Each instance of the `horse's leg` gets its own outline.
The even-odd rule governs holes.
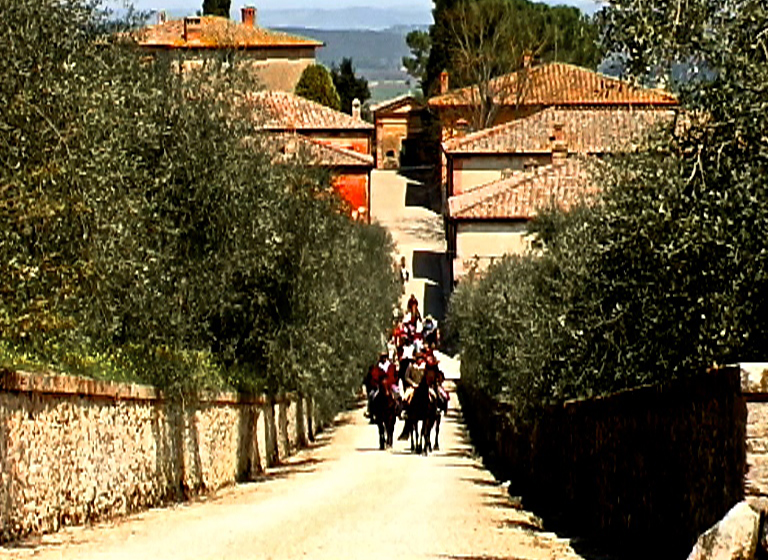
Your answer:
[[[431,419],[425,419],[423,425],[422,429],[423,447],[423,453],[425,456],[428,455],[431,450],[431,429],[432,423]]]
[[[441,415],[439,412],[436,417],[435,424],[435,443],[434,448],[435,450],[439,450],[439,434],[441,419]]]
[[[415,441],[415,445],[416,446],[412,445],[412,451],[420,455],[422,449],[421,444],[422,444],[420,434],[421,432],[420,427],[420,423],[424,422],[421,420],[415,420],[413,424],[412,431],[412,442]]]
[[[385,439],[386,435],[385,430],[386,429],[385,422],[382,420],[377,418],[377,424],[379,435],[379,446],[380,450],[385,450]]]
[[[429,421],[426,417],[422,422],[421,429],[421,450],[422,454],[426,456],[428,454],[429,440]]]

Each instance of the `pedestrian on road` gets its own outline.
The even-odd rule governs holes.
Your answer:
[[[406,264],[406,257],[401,255],[400,267],[399,271],[400,273],[401,293],[404,294],[406,293],[405,284],[410,280],[410,274]]]

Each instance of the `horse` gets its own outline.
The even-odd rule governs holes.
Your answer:
[[[433,391],[430,387],[425,377],[414,391],[407,413],[407,422],[410,427],[411,445],[411,450],[417,453],[426,455],[433,450],[431,439],[431,433],[432,427],[436,425],[438,413],[436,398]]]
[[[382,451],[386,448],[391,448],[393,444],[393,436],[397,413],[398,404],[390,384],[384,383],[374,398],[372,402],[371,410],[374,421],[377,424],[379,433],[379,447]]]

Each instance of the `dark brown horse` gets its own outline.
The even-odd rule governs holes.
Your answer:
[[[431,439],[431,432],[438,420],[438,411],[435,392],[428,383],[426,375],[414,391],[413,396],[407,410],[407,421],[410,428],[411,442],[411,450],[426,455],[433,450]]]
[[[393,444],[393,436],[398,407],[396,398],[389,384],[383,383],[372,402],[371,410],[374,421],[377,424],[379,432],[379,445],[380,449],[391,448]]]

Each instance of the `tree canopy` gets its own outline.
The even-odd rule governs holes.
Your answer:
[[[327,173],[303,165],[276,165],[270,147],[252,128],[252,110],[240,94],[253,86],[232,55],[208,57],[201,71],[181,73],[174,57],[140,57],[111,20],[88,0],[0,0],[0,40],[10,51],[0,61],[0,325],[0,362],[6,366],[37,364],[47,369],[151,382],[173,393],[228,387],[248,391],[299,391],[315,396],[332,409],[354,393],[367,363],[375,360],[399,295],[392,257],[392,242],[382,228],[350,221]]]
[[[343,58],[339,65],[333,65],[331,71],[331,76],[341,101],[341,111],[352,115],[352,106],[354,99],[358,99],[363,105],[371,96],[367,80],[362,77],[358,78],[355,73],[352,58]]]
[[[309,65],[304,71],[303,71],[295,88],[295,94],[339,111],[341,104],[339,95],[337,92],[330,74],[322,65]]]
[[[430,28],[430,48],[424,83],[426,95],[436,94],[440,73],[444,70],[449,72],[452,86],[461,87],[517,70],[523,64],[523,53],[530,52],[539,61],[560,61],[593,68],[601,61],[602,53],[597,44],[598,30],[593,21],[576,8],[564,6],[553,7],[527,0],[436,0],[433,11],[434,23]]]
[[[431,45],[430,35],[427,31],[417,30],[412,30],[406,36],[406,43],[411,52],[411,56],[403,57],[402,63],[408,74],[417,80],[420,88],[424,89],[424,83]]]
[[[203,15],[210,15],[228,18],[230,14],[231,0],[203,0],[202,9]]]

